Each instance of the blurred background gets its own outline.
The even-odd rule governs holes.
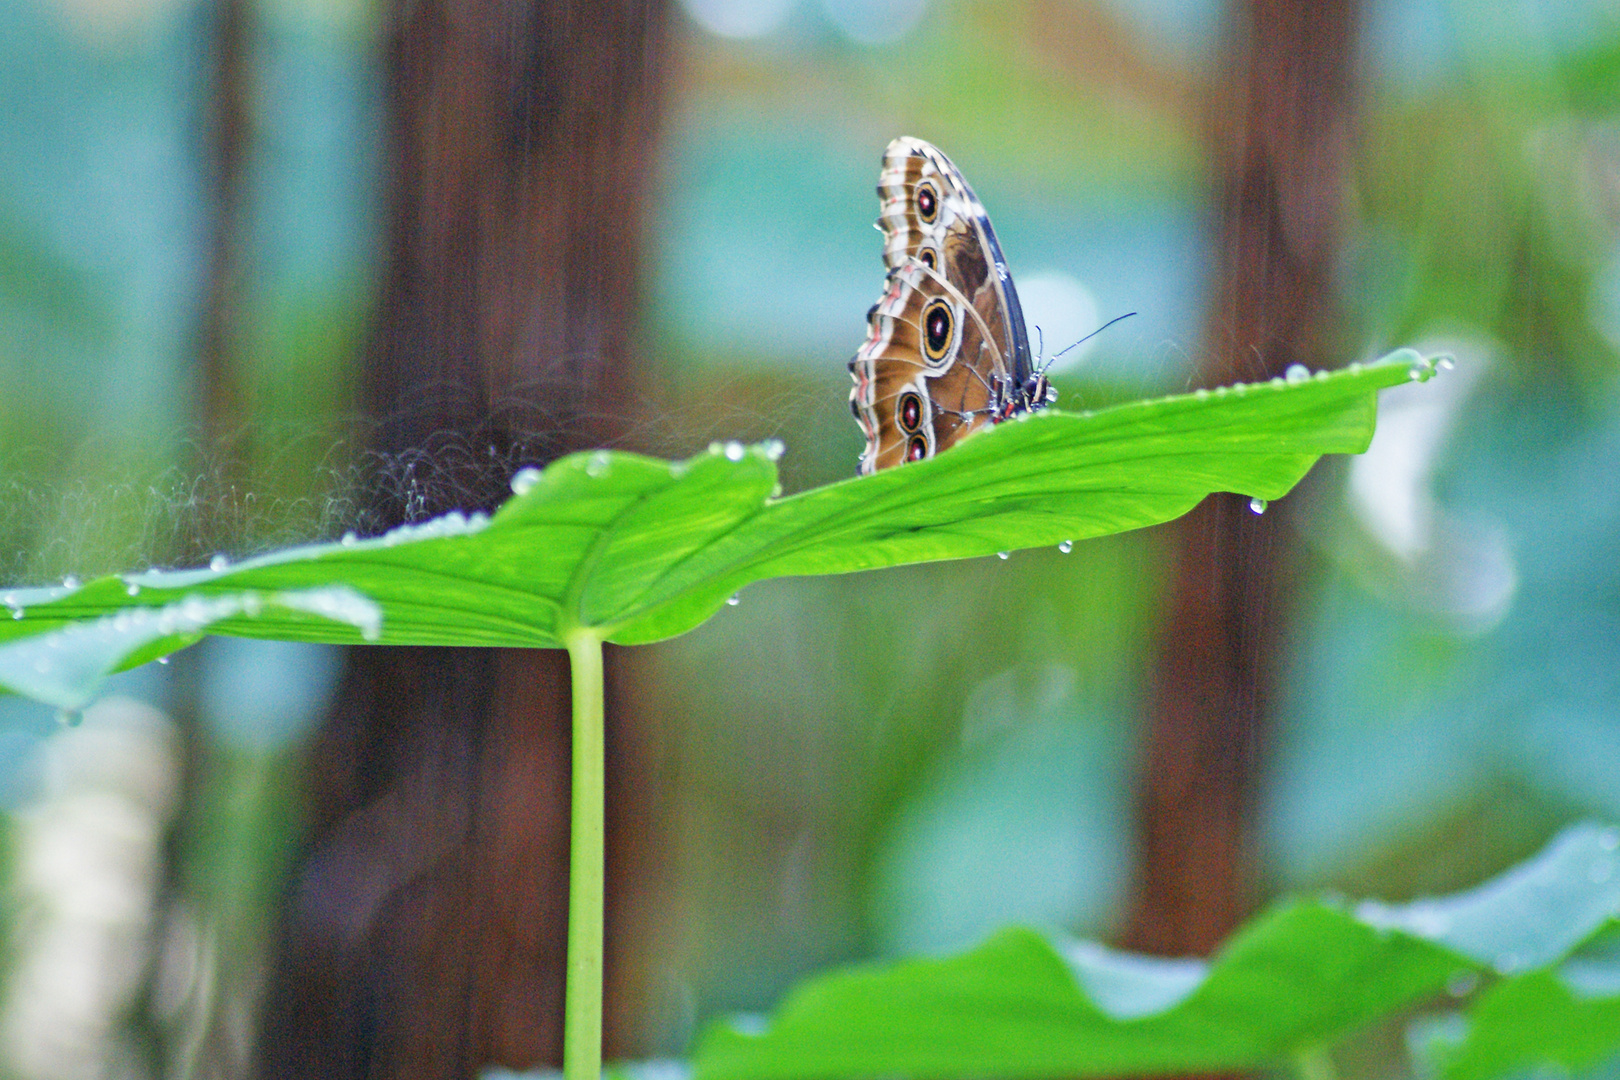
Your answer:
[[[1456,367],[1431,383],[1386,393],[1371,453],[1322,463],[1298,491],[1261,514],[1217,496],[1180,524],[1055,550],[842,578],[757,584],[698,632],[611,657],[609,1054],[676,1058],[717,1014],[763,1010],[806,973],[842,961],[962,948],[1013,920],[1168,954],[1204,953],[1268,897],[1308,890],[1399,899],[1465,887],[1528,854],[1569,819],[1620,816],[1620,8],[1591,0],[998,0],[642,0],[602,4],[346,0],[11,0],[0,11],[0,568],[7,585],[206,561],[496,502],[515,468],[596,444],[679,457],[720,438],[782,438],[788,492],[850,476],[860,447],[845,371],[882,281],[874,190],[882,148],[900,133],[929,138],[955,159],[992,215],[1032,328],[1049,356],[1118,314],[1136,311],[1054,368],[1063,409],[1367,359],[1404,344],[1453,354]],[[566,670],[547,654],[334,649],[217,639],[123,676],[80,717],[1,699],[0,1077],[465,1076],[556,1062],[566,844]],[[1345,1077],[1409,1076],[1402,1024],[1389,1023],[1335,1053]]]

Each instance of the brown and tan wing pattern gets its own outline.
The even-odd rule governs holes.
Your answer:
[[[885,153],[878,188],[885,263],[889,268],[884,295],[868,314],[868,336],[850,365],[854,384],[850,406],[868,441],[858,468],[862,474],[940,452],[973,431],[1033,406],[1020,393],[1030,377],[1031,361],[1021,310],[993,231],[978,199],[951,162],[931,144],[904,136],[891,142]]]
[[[999,356],[986,331],[985,321],[960,292],[920,261],[913,260],[890,273],[885,293],[868,315],[868,336],[850,365],[855,384],[851,394],[852,409],[868,440],[859,468],[861,474],[934,455],[977,428],[990,425],[995,409],[994,385],[984,373],[999,364]]]

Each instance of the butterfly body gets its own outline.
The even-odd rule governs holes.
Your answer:
[[[878,188],[887,278],[883,295],[868,313],[868,336],[849,365],[854,382],[850,406],[868,441],[858,465],[860,474],[935,455],[971,433],[1049,404],[1055,395],[1042,372],[1035,370],[1019,301],[991,223],[971,187],[945,155],[922,140],[902,136],[885,150]]]

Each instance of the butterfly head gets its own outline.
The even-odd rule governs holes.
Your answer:
[[[1027,378],[1005,397],[1002,405],[993,418],[994,423],[1041,409],[1055,402],[1058,396],[1057,389],[1051,384],[1043,368]]]
[[[1041,371],[1026,382],[1025,393],[1032,408],[1037,408],[1052,404],[1056,402],[1058,395],[1056,387],[1051,384],[1045,372]]]

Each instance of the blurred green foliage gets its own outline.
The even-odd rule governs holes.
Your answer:
[[[1302,594],[1264,816],[1271,884],[1398,896],[1459,888],[1529,853],[1567,819],[1619,806],[1620,400],[1617,396],[1620,30],[1598,4],[1544,0],[1522,5],[1369,3],[1340,290],[1344,361],[1408,343],[1453,347],[1466,383],[1433,433],[1389,454],[1405,475],[1326,471],[1308,496],[1309,588]],[[667,875],[646,902],[647,1049],[680,1052],[698,1021],[722,1009],[763,1007],[803,971],[840,958],[963,944],[1010,916],[1104,934],[1115,923],[1131,856],[1135,726],[1162,593],[1164,538],[1149,532],[1026,557],[756,587],[728,617],[652,652],[643,664]],[[91,26],[95,5],[36,0],[0,8],[0,576],[15,585],[241,553],[356,528],[356,450],[347,412],[377,287],[381,87],[370,7],[261,3],[243,355],[252,405],[237,451],[197,453],[192,365],[202,281],[209,23],[201,4],[127,5],[127,21]],[[994,216],[1015,277],[1058,272],[1081,284],[1102,318],[1137,309],[1059,381],[1067,405],[1192,384],[1212,266],[1205,113],[1221,71],[1219,5],[930,3],[910,33],[887,45],[855,45],[807,3],[764,39],[722,40],[676,12],[662,194],[651,212],[641,403],[629,421],[634,447],[678,457],[720,438],[783,438],[789,491],[849,475],[858,448],[844,368],[881,281],[873,190],[882,145],[902,132],[932,139],[957,159]],[[194,820],[238,825],[180,831],[176,876],[214,925],[249,929],[297,817],[280,779],[299,755],[291,737],[247,751],[201,743]],[[1399,1075],[1410,1066],[1398,1023],[1340,1054],[1344,1075]],[[201,709],[184,658],[138,686],[193,724]],[[1361,491],[1412,496],[1402,553]],[[55,721],[6,706],[7,729],[35,738]],[[1038,880],[1024,879],[1034,850],[1056,852]],[[38,786],[19,765],[13,803]]]
[[[1446,1080],[1478,1080],[1511,1074],[1527,1064],[1585,1067],[1613,1053],[1620,1040],[1620,999],[1612,931],[1620,905],[1620,879],[1615,876],[1620,830],[1585,822],[1567,829],[1533,859],[1465,893],[1404,904],[1284,901],[1246,923],[1210,961],[1141,956],[1022,928],[1005,929],[976,949],[947,957],[860,966],[811,979],[794,991],[765,1025],[713,1025],[693,1054],[693,1074],[701,1080],[766,1080],[773,1077],[894,1075],[1043,1077],[1184,1074],[1295,1064],[1301,1077],[1333,1072],[1331,1050],[1348,1035],[1378,1016],[1427,999],[1447,1001],[1455,1021],[1424,1063]]]

